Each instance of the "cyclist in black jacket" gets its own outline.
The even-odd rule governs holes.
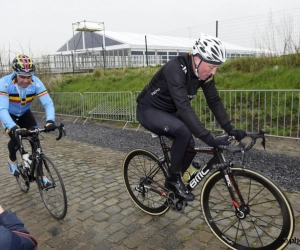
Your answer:
[[[171,164],[169,176],[164,184],[178,196],[187,201],[192,201],[195,197],[185,186],[181,180],[181,176],[190,165],[196,153],[186,152],[187,146],[194,147],[195,143],[192,134],[210,146],[229,145],[228,139],[222,137],[214,138],[210,132],[206,129],[199,119],[191,106],[190,101],[197,93],[198,89],[202,88],[209,107],[223,129],[230,135],[234,136],[239,141],[246,136],[246,132],[239,129],[233,129],[229,118],[215,86],[214,76],[220,64],[226,61],[226,50],[220,39],[203,34],[200,37],[193,47],[193,52],[182,56],[175,57],[162,67],[153,77],[137,98],[137,117],[140,123],[148,130],[158,135],[162,135],[170,137],[174,139],[171,151]]]

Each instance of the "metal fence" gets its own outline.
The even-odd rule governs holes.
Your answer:
[[[300,122],[299,118],[300,110],[300,90],[231,90],[221,90],[219,92],[234,127],[244,129],[249,132],[255,132],[262,128],[266,130],[267,134],[271,136],[300,139]],[[136,116],[136,103],[135,99],[140,92],[131,93],[131,92],[87,92],[83,93],[50,93],[54,103],[57,115],[74,117],[74,123],[80,118],[85,122],[93,119],[102,120],[107,120],[123,122],[127,125],[127,123],[138,123]],[[206,127],[212,131],[217,131],[221,129],[214,116],[209,109],[202,91],[199,91],[199,94],[192,100],[191,104],[199,118]],[[36,98],[32,107],[32,111],[42,113],[44,113],[44,109]]]
[[[262,128],[266,130],[269,135],[274,136],[292,138],[299,138],[300,128],[300,122],[299,118],[300,110],[300,90],[248,90],[221,90],[219,93],[233,125],[234,127],[244,129],[249,132],[255,132]],[[204,95],[200,94],[192,101],[192,105],[200,119],[204,123],[206,127],[212,130],[220,130],[221,128],[213,115],[208,108]]]
[[[84,108],[83,113],[86,120],[96,119],[103,120],[122,121],[127,123],[135,121],[134,114],[134,107],[133,96],[131,92],[84,92],[83,95],[84,104],[83,105]]]
[[[56,115],[67,116],[74,117],[75,121],[79,118],[84,117],[84,106],[83,108],[84,103],[82,94],[78,92],[62,92],[58,93],[52,93],[50,94],[55,106],[55,111]],[[38,113],[43,113],[45,112],[44,108],[38,100],[36,97],[32,105],[31,110]]]

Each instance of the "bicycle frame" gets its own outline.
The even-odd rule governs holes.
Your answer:
[[[214,165],[225,162],[225,158],[221,150],[216,149],[211,147],[203,147],[199,148],[187,148],[186,151],[190,152],[208,154],[213,155],[213,158],[204,166],[201,169],[191,180],[188,186],[190,190],[194,189],[209,172],[213,169],[214,169]],[[161,147],[163,152],[163,157],[159,158],[162,165],[170,166],[170,157],[168,153],[171,150],[171,146],[167,146],[162,136],[159,137]]]
[[[36,177],[35,176],[36,167],[37,167],[41,160],[41,155],[45,154],[43,153],[41,145],[39,136],[40,132],[45,132],[45,129],[41,129],[37,126],[32,129],[29,131],[29,135],[25,137],[22,137],[19,133],[17,138],[18,142],[18,149],[22,155],[26,152],[24,148],[23,141],[21,140],[26,139],[27,139],[33,147],[32,150],[32,161],[30,165],[30,168],[28,172],[28,175],[30,182],[34,181]],[[56,139],[56,140],[60,140],[63,134],[66,135],[63,124],[60,124],[62,125],[56,127],[59,129],[59,135]]]
[[[227,161],[223,152],[225,148],[219,147],[220,148],[206,147],[201,147],[197,148],[187,148],[186,151],[190,152],[214,155],[194,176],[193,175],[187,186],[188,190],[193,190],[212,170],[216,170],[220,171],[223,177],[225,182],[233,204],[237,212],[240,216],[244,216],[244,213],[240,209],[234,193],[232,188],[234,188],[242,204],[245,205],[245,202],[242,196],[237,183],[233,177],[229,175],[230,171],[230,167],[233,163],[231,158],[229,161]],[[163,157],[160,158],[160,161],[163,166],[170,166],[170,157],[168,153],[171,149],[171,146],[167,146],[162,136],[159,137],[161,146],[163,153]],[[229,151],[234,152],[242,152],[242,165],[244,162],[244,151],[245,143],[241,143],[237,146],[233,146]],[[252,141],[249,147],[251,148],[255,143]],[[260,132],[264,133],[263,131]],[[256,140],[256,138],[253,139]]]
[[[25,138],[30,142],[31,142],[33,146],[32,151],[32,161],[30,165],[30,171],[28,172],[28,176],[31,182],[35,180],[35,174],[36,168],[41,159],[40,155],[41,156],[43,154],[42,149],[40,144],[39,133],[35,133],[37,134],[33,134]],[[20,140],[20,151],[21,155],[26,152],[24,148],[22,140]]]

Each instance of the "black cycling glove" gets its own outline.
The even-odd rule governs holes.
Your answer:
[[[14,126],[14,127],[10,129],[6,129],[6,133],[8,134],[15,135],[15,131],[20,128],[18,127],[20,126]]]
[[[200,139],[208,145],[212,147],[216,147],[220,145],[225,145],[227,146],[231,143],[228,140],[228,136],[219,136],[214,138],[210,133],[204,136],[200,137]]]
[[[241,141],[243,138],[247,136],[247,134],[244,130],[240,129],[233,129],[233,128],[230,122],[226,123],[228,124],[223,125],[223,127],[222,127],[226,132],[230,136],[234,136],[237,141]]]
[[[22,137],[26,137],[29,133],[29,131],[27,129],[23,128],[22,129],[18,131],[18,134],[22,136]],[[12,135],[16,135],[16,130],[21,128],[19,126],[15,126],[11,129],[6,131],[8,132],[8,133]]]
[[[244,130],[240,129],[233,129],[227,133],[229,134],[227,135],[234,136],[237,141],[241,141],[243,138],[247,136],[247,134]]]
[[[55,125],[54,121],[48,120],[46,123],[45,127],[44,127],[46,132],[54,131],[56,129],[56,125]]]

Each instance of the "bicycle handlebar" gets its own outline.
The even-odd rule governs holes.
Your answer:
[[[256,143],[256,139],[261,138],[262,138],[262,139],[261,143],[264,149],[265,149],[265,136],[264,136],[266,131],[263,129],[259,129],[261,130],[257,133],[247,133],[247,136],[251,138],[251,142],[247,147],[246,146],[244,150],[246,151],[251,149],[255,144]]]
[[[247,151],[253,148],[253,147],[256,143],[256,139],[261,138],[262,138],[262,142],[261,143],[264,149],[265,149],[265,138],[264,133],[265,135],[265,130],[263,129],[259,129],[261,130],[257,133],[247,133],[247,137],[250,137],[251,139],[251,143],[247,146],[246,147],[246,143],[242,141],[238,144],[240,145],[232,146],[227,146],[221,145],[217,147],[220,149],[224,149],[232,153],[242,152],[243,150],[246,151]],[[230,137],[229,135],[229,140],[234,140],[234,137]]]
[[[65,137],[66,135],[66,131],[63,123],[62,122],[59,126],[55,126],[57,127],[55,128],[59,130],[59,134],[57,138],[56,139],[56,140],[60,140],[64,134]],[[37,133],[43,132],[47,133],[46,129],[44,128],[40,128],[37,126],[32,129],[33,130],[28,130],[28,133],[31,134],[39,134]],[[20,135],[21,134],[17,133],[23,129],[16,129],[16,135]]]
[[[251,137],[251,141],[249,145],[247,147],[245,142],[242,141],[238,144],[240,145],[233,146],[229,146],[221,145],[217,147],[217,148],[226,150],[231,153],[242,153],[242,164],[244,164],[244,156],[245,158],[244,152],[250,150],[256,143],[256,139],[261,138],[262,138],[262,142],[261,143],[265,150],[265,130],[261,129],[258,133],[247,133],[247,137]],[[216,169],[223,170],[229,167],[233,164],[233,161],[231,159],[230,161],[226,161],[222,163],[216,164],[213,165],[213,168]],[[229,138],[229,139],[234,140],[234,138],[230,137]]]

